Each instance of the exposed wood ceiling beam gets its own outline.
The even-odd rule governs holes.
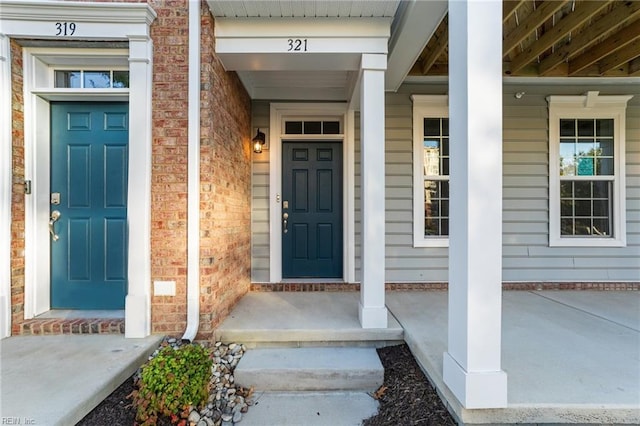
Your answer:
[[[509,19],[509,18],[521,4],[525,2],[527,0],[520,0],[512,1],[508,0],[503,2],[503,22],[504,22]]]
[[[431,39],[435,39],[435,43],[428,43],[425,49],[426,55],[421,62],[421,66],[422,74],[427,74],[429,70],[446,49],[448,44],[448,14],[443,19],[435,33],[438,35]]]
[[[504,38],[503,45],[503,56],[505,56],[527,37],[531,33],[542,24],[567,3],[567,0],[561,1],[548,1],[544,2]]]
[[[635,39],[635,40],[624,47],[608,55],[599,62],[599,70],[601,75],[626,63],[640,56],[640,36]]]
[[[542,53],[548,49],[575,29],[584,24],[587,20],[607,6],[609,2],[593,1],[595,2],[582,2],[575,10],[564,17],[558,22],[547,32],[535,42],[530,45],[521,53],[513,58],[511,66],[512,73],[516,73]]]
[[[558,49],[541,61],[539,68],[540,75],[547,75],[556,67],[582,50],[591,46],[596,43],[599,37],[612,29],[640,16],[640,1],[618,2],[615,7],[607,14],[603,16],[581,32],[572,37],[571,41]]]
[[[623,48],[640,37],[640,25],[631,24],[617,32],[579,56],[569,62],[569,76],[575,75],[592,64],[599,61],[619,49]]]
[[[640,76],[640,57],[631,61],[629,65],[628,75],[631,76]]]

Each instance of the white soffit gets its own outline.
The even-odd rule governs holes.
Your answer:
[[[251,17],[270,18],[282,17],[286,18],[295,17],[315,18],[326,17],[348,17],[352,18],[373,17],[393,17],[401,0],[378,0],[374,1],[352,0],[326,0],[322,1],[304,0],[252,0],[248,1],[236,0],[206,0],[214,17],[221,18],[247,18]]]

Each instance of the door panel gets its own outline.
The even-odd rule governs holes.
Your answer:
[[[51,193],[60,193],[60,204],[51,204],[51,211],[58,210],[61,214],[53,227],[60,238],[56,241],[51,238],[51,308],[56,309],[123,309],[126,292],[127,269],[126,222],[127,209],[128,137],[128,103],[63,102],[51,102]]]
[[[283,142],[283,149],[283,278],[341,278],[343,273],[342,198],[342,144],[337,142]],[[286,227],[284,221],[287,214]]]

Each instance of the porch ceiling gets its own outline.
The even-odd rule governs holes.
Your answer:
[[[640,1],[621,1],[617,0],[595,1],[555,0],[551,1],[529,0],[517,0],[503,2],[503,71],[505,76],[536,77],[623,77],[640,76]],[[422,51],[409,74],[413,76],[435,76],[448,74],[448,14],[442,20],[436,31]]]
[[[214,17],[237,18],[260,17],[265,18],[300,17],[393,17],[401,0],[381,0],[373,1],[351,0],[318,0],[312,1],[284,0],[207,0]]]

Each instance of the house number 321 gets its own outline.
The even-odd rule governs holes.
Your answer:
[[[288,47],[287,51],[292,52],[306,52],[307,50],[307,39],[287,39]]]
[[[55,24],[56,36],[70,36],[74,34],[76,29],[76,24],[73,22],[56,22]]]

